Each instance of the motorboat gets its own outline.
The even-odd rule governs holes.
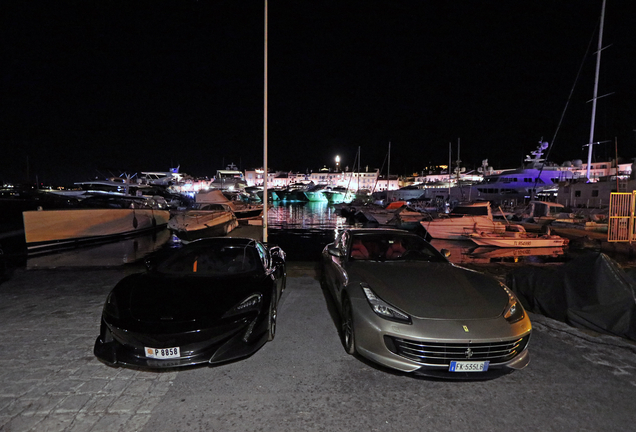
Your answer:
[[[195,195],[195,203],[200,204],[225,204],[233,211],[237,219],[247,219],[257,217],[261,215],[263,210],[263,204],[247,203],[237,200],[230,200],[222,191],[215,189],[204,192],[200,192]]]
[[[564,247],[544,247],[528,248],[524,247],[516,248],[486,247],[477,247],[468,254],[472,257],[482,258],[501,259],[509,258],[516,259],[531,257],[556,257],[564,254]]]
[[[426,220],[422,220],[420,224],[433,239],[443,239],[458,240],[465,239],[465,234],[469,232],[484,232],[489,233],[505,231],[506,226],[503,222],[495,221],[493,219],[490,203],[485,201],[457,205],[449,214],[443,213],[437,217]]]
[[[355,194],[343,187],[334,187],[330,189],[323,190],[323,194],[327,200],[330,204],[349,203],[355,198]]]
[[[409,230],[415,230],[420,224],[420,223],[427,215],[419,211],[414,210],[408,207],[403,207],[396,212],[395,221],[397,228]]]
[[[488,246],[510,248],[546,248],[565,247],[569,242],[569,240],[560,236],[550,234],[549,231],[545,234],[529,233],[520,225],[515,225],[515,229],[502,232],[470,232],[465,236],[480,246]]]
[[[276,190],[277,195],[281,201],[292,202],[297,202],[299,201],[304,202],[308,200],[304,192],[310,187],[306,184],[302,183],[293,183],[284,188]]]
[[[323,185],[317,185],[312,187],[311,187],[304,191],[304,194],[310,202],[328,202],[328,199],[324,192],[327,190],[327,187]]]
[[[52,248],[71,247],[88,243],[111,241],[117,238],[137,235],[161,228],[166,226],[170,217],[168,210],[158,208],[155,203],[142,197],[122,196],[110,196],[105,195],[86,198],[79,202],[77,208],[61,209],[44,209],[22,212],[26,245],[29,252],[45,251]]]
[[[167,228],[156,232],[151,232],[144,235],[136,236],[112,242],[103,243],[79,248],[70,248],[50,254],[42,254],[29,256],[26,265],[26,270],[41,269],[67,268],[114,267],[139,262],[152,253],[161,249],[171,239],[171,232]]]
[[[384,207],[372,205],[362,207],[354,213],[354,218],[362,221],[369,222],[380,225],[390,225],[394,226],[397,224],[396,217],[399,212],[404,209],[407,204],[406,201],[395,201]]]
[[[201,238],[210,237],[223,236],[227,234],[238,226],[238,220],[234,213],[228,204],[218,203],[195,203],[192,208],[180,212],[174,215],[168,223],[168,228],[174,232],[180,240],[191,241]]]
[[[485,175],[482,183],[473,186],[474,192],[472,194],[475,198],[499,202],[504,201],[522,201],[539,193],[545,194],[552,193],[556,194],[559,182],[570,180],[574,177],[571,166],[560,166],[546,161],[542,156],[549,146],[547,142],[540,141],[538,148],[531,152],[531,156],[526,156],[525,165],[521,168],[506,170],[498,174]]]

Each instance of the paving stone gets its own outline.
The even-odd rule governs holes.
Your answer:
[[[130,384],[130,380],[116,378],[109,381],[109,383],[105,386],[103,391],[110,394],[114,394],[118,395],[124,392],[125,388]]]
[[[32,389],[37,386],[37,382],[29,381],[18,381],[6,380],[0,387],[0,397],[12,397],[17,398],[23,395]],[[13,377],[14,379],[20,377]]]
[[[8,397],[4,396],[6,397],[0,397],[0,412],[3,412],[1,411],[9,406],[15,400],[16,399],[12,397]]]
[[[21,432],[28,431],[33,429],[43,421],[43,417],[27,416],[14,416],[7,422],[2,426],[2,432]],[[43,428],[39,430],[44,430],[47,428]]]
[[[67,431],[71,425],[74,419],[68,415],[52,414],[44,419],[37,427],[38,432],[40,431],[53,432],[60,432]]]
[[[143,404],[141,397],[135,396],[121,395],[110,405],[107,411],[109,413],[121,413],[134,414],[137,410],[139,406]]]
[[[127,387],[125,391],[126,395],[136,395],[141,396],[145,395],[149,393],[152,385],[152,381],[144,379],[139,380],[135,380]]]
[[[0,409],[0,416],[11,416],[9,417],[17,416],[21,414],[29,407],[32,402],[27,400],[19,399],[13,399],[13,397],[11,402]]]
[[[45,416],[55,409],[66,397],[65,395],[43,395],[42,397],[31,401],[25,410],[20,414],[23,416]]]
[[[104,414],[107,410],[110,405],[116,400],[117,396],[109,395],[92,395],[91,399],[81,408],[80,412],[87,414]]]
[[[72,423],[68,427],[67,432],[82,432],[97,431],[94,428],[96,424],[101,419],[102,415],[84,414],[80,413],[72,417]]]
[[[125,425],[125,430],[130,431],[140,431],[147,424],[150,419],[151,415],[136,415],[131,417]]]
[[[132,416],[128,414],[110,413],[112,414],[106,414],[103,416],[95,423],[94,428],[95,431],[110,431],[129,430],[125,426]]]
[[[65,398],[60,404],[55,407],[55,413],[78,413],[88,402],[93,396],[89,394],[73,394]]]
[[[93,378],[88,381],[85,381],[81,387],[77,391],[78,395],[79,394],[87,393],[85,394],[107,393],[104,389],[110,380],[102,378]],[[75,376],[69,379],[77,379]]]

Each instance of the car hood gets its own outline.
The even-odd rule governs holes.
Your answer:
[[[416,318],[441,319],[491,319],[501,315],[508,303],[508,295],[502,288],[499,282],[491,277],[447,263],[406,262],[400,263],[354,262],[348,267],[349,279],[352,283],[366,282],[380,298]]]
[[[220,279],[185,277],[168,277],[147,273],[127,280],[117,290],[117,300],[120,307],[125,310],[127,315],[135,321],[147,323],[158,323],[213,322],[219,319],[229,310],[254,292],[260,292],[261,279],[255,276],[227,279]]]

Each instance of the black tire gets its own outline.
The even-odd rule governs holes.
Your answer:
[[[341,329],[341,333],[342,343],[344,347],[346,352],[351,355],[356,354],[355,341],[355,335],[353,321],[353,315],[351,303],[348,297],[344,297],[342,306]]]
[[[272,341],[275,337],[276,329],[277,307],[276,303],[276,291],[273,292],[270,304],[269,318],[268,329],[268,341]]]

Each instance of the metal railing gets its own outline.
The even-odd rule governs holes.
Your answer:
[[[635,228],[636,226],[635,222],[636,214],[635,210],[636,200],[636,190],[629,193],[612,192],[610,198],[608,235],[608,242],[633,242],[636,238]]]

